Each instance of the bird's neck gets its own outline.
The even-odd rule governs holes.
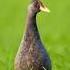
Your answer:
[[[36,16],[37,14],[32,13],[28,13],[27,21],[26,28],[25,39],[32,39],[39,40],[40,39],[38,30],[36,22]]]

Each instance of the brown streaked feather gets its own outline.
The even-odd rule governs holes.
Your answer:
[[[33,4],[30,6],[27,17],[26,30],[25,35],[21,43],[16,56],[15,59],[15,70],[51,70],[51,62],[47,52],[46,51],[41,41],[38,29],[37,27],[36,18],[37,13],[41,11],[39,11],[39,6],[38,8],[39,3],[37,6],[34,5],[38,4],[36,2],[33,3],[36,3],[36,4]]]

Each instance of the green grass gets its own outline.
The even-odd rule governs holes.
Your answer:
[[[51,57],[53,70],[70,70],[70,1],[68,0],[42,0],[46,3],[44,4],[48,3],[48,6],[51,11],[52,12],[48,14],[41,12],[38,16],[38,26],[40,33],[42,41],[50,56]],[[15,55],[18,48],[20,44],[21,39],[24,31],[25,22],[26,22],[25,20],[27,11],[27,7],[29,3],[30,0],[26,1],[22,0],[0,0],[0,70],[15,70],[13,69],[14,59]]]

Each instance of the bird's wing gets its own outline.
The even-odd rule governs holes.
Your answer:
[[[44,70],[48,70],[43,66],[42,66]]]

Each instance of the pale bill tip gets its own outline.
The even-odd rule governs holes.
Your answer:
[[[41,11],[42,11],[50,13],[50,10],[46,7],[42,8],[44,7],[40,7]]]
[[[50,13],[50,10],[47,8],[45,8],[44,11]]]

